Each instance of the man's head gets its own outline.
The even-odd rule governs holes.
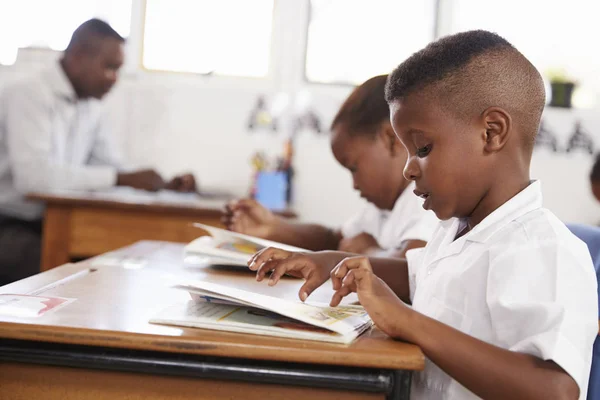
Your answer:
[[[389,120],[389,108],[384,95],[387,75],[381,75],[368,80],[353,91],[340,108],[331,125],[332,135],[331,145],[333,153],[338,162],[352,173],[354,188],[360,191],[360,195],[381,209],[392,209],[396,200],[408,183],[401,173],[402,167],[406,161],[406,152],[395,136]]]
[[[99,99],[108,93],[117,80],[119,70],[123,63],[124,58],[123,47],[124,39],[108,24],[98,19],[91,19],[80,25],[74,32],[70,42],[64,53],[62,61],[63,67],[79,98],[87,98],[91,97]]]
[[[498,35],[485,31],[469,31],[446,37],[432,43],[406,60],[390,75],[386,89],[386,99],[390,105],[392,126],[409,153],[404,173],[405,177],[416,181],[417,193],[426,199],[424,206],[433,209],[439,218],[464,217],[480,220],[515,194],[514,190],[527,184],[529,180],[529,167],[533,146],[545,100],[544,86],[541,76],[529,61],[509,43]]]

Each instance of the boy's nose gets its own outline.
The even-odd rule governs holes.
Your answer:
[[[416,180],[419,176],[419,169],[417,163],[414,159],[414,157],[409,157],[407,160],[403,173],[405,179],[410,180]]]

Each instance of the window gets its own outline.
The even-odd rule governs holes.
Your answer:
[[[198,73],[202,74],[213,73],[225,75],[260,77],[267,75],[269,68],[273,11],[273,0],[147,0],[145,14],[142,64],[146,69],[168,71]]]
[[[323,83],[342,83],[359,84],[373,76],[390,72],[406,58],[434,39],[435,2],[431,0],[312,0],[307,40],[305,74],[308,81]]]
[[[108,23],[123,36],[129,36],[131,19],[132,0],[0,0],[0,64],[10,65],[16,61],[17,53],[19,48],[34,47],[41,47],[61,51],[65,49],[74,30],[84,21],[94,17],[102,19]]]
[[[578,82],[584,96],[600,91],[600,52],[596,51],[597,45],[596,41],[600,36],[600,26],[597,22],[597,17],[600,13],[600,2],[585,0],[554,1],[540,0],[504,0],[501,7],[489,1],[473,0],[454,0],[451,18],[451,33],[475,29],[484,29],[496,32],[504,37],[522,52],[538,69],[546,78],[551,71],[562,70]],[[580,101],[587,101],[580,97]]]

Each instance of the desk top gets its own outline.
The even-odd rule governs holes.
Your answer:
[[[377,368],[418,370],[424,367],[424,356],[417,346],[393,340],[374,328],[349,345],[317,342],[150,324],[148,320],[161,310],[175,302],[189,300],[187,292],[173,289],[168,286],[187,278],[208,280],[218,283],[235,283],[239,288],[246,289],[267,284],[254,281],[254,274],[247,270],[221,269],[201,264],[184,262],[183,244],[145,241],[80,263],[62,266],[0,288],[0,293],[32,294],[73,298],[78,300],[55,311],[36,318],[21,318],[0,316],[0,338],[27,340],[141,350],[145,350],[262,360]],[[297,299],[297,292],[303,281],[285,277],[273,290],[272,296]],[[329,285],[324,285],[311,296],[315,301],[328,301],[332,293]]]
[[[116,187],[109,190],[101,191],[72,191],[66,190],[35,193],[30,193],[27,198],[33,200],[42,201],[49,204],[55,204],[68,206],[99,207],[126,210],[130,209],[151,211],[163,213],[178,213],[209,214],[217,217],[221,215],[229,198],[214,196],[205,196],[195,193],[181,193],[165,190],[157,192],[151,192],[125,187]],[[278,211],[277,214],[287,218],[295,218],[296,214],[290,210]]]

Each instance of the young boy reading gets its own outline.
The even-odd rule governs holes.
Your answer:
[[[278,217],[255,201],[246,198],[228,205],[224,222],[230,230],[313,250],[338,250],[361,254],[384,253],[389,256],[403,256],[408,249],[425,246],[439,222],[432,212],[423,210],[419,200],[413,196],[414,185],[403,177],[402,168],[406,161],[406,152],[395,136],[389,120],[389,108],[384,95],[387,74],[370,79],[355,89],[341,107],[332,123],[332,152],[339,163],[351,172],[355,189],[369,202],[362,211],[351,219],[338,231],[321,225],[292,223]]]
[[[442,222],[425,248],[409,251],[406,259],[351,257],[339,252],[295,254],[272,248],[263,250],[251,259],[250,267],[260,281],[272,270],[269,284],[274,285],[286,271],[306,278],[299,295],[302,300],[331,276],[335,293],[330,303],[337,305],[343,297],[354,291],[377,326],[389,336],[418,344],[428,359],[424,370],[414,375],[411,391],[413,399],[585,399],[594,341],[598,331],[596,281],[588,249],[549,211],[543,208],[540,182],[530,181],[529,170],[532,149],[544,104],[544,86],[539,73],[520,52],[498,35],[484,31],[470,31],[442,38],[411,56],[390,75],[386,89],[394,131],[409,153],[403,175],[416,183],[415,194],[424,199],[424,208],[433,210]]]

